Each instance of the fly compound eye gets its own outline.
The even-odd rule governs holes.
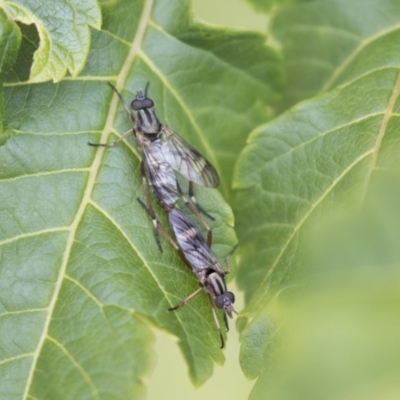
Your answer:
[[[224,294],[217,296],[215,299],[215,303],[218,308],[222,309],[224,306],[224,299],[225,295]]]
[[[134,110],[138,110],[143,109],[150,108],[154,106],[154,104],[152,100],[147,98],[139,99],[137,98],[131,102],[131,108]]]
[[[231,292],[227,292],[225,293],[220,295],[216,297],[215,302],[216,306],[221,309],[223,309],[230,306],[235,300],[234,294]]]
[[[141,109],[146,107],[143,107],[143,100],[140,100],[136,99],[131,102],[131,108],[134,110],[139,110]]]
[[[154,106],[154,102],[150,99],[149,98],[145,98],[142,102],[143,104],[142,108],[150,108]]]
[[[233,293],[231,292],[226,292],[225,295],[229,300],[229,304],[233,304],[235,301],[235,297]]]

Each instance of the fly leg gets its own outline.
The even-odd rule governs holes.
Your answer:
[[[212,312],[214,320],[216,326],[220,336],[221,344],[220,348],[223,349],[225,344],[224,339],[222,333],[220,324],[218,318],[213,300],[210,294],[208,292],[207,295]],[[226,317],[225,313],[224,312],[224,321]],[[228,322],[226,321],[225,321],[226,323]]]
[[[212,233],[211,229],[206,221],[200,213],[198,206],[197,208],[193,206],[190,202],[184,195],[177,181],[177,187],[181,198],[187,208],[188,208],[195,214],[199,221],[200,221],[207,231],[207,242],[208,246],[211,246],[212,242]],[[193,204],[197,205],[197,202]],[[213,216],[211,218],[214,220]],[[204,214],[208,215],[207,213]],[[190,197],[190,192],[189,195]]]
[[[189,187],[188,194],[191,200],[198,210],[210,219],[213,220],[215,220],[215,218],[213,217],[205,211],[203,207],[198,203],[194,195],[193,181],[189,181]]]
[[[181,307],[182,306],[187,302],[193,298],[199,293],[202,291],[202,287],[199,288],[184,299],[180,301],[177,305],[168,309],[168,311],[174,311]]]
[[[225,312],[223,313],[223,317],[227,333],[229,330],[229,325],[227,316]]]
[[[213,300],[210,294],[207,294],[207,296],[210,306],[212,310],[214,321],[220,336],[221,344],[220,349],[224,348],[225,343],[224,340],[222,333],[221,328],[216,311]],[[174,307],[168,309],[168,311],[173,311],[184,305],[187,302],[197,295],[202,289],[202,287],[201,287],[181,301]],[[229,328],[227,322],[225,312],[224,314],[224,320],[226,324],[227,328],[228,331]]]
[[[167,233],[163,228],[161,224],[158,220],[152,206],[151,201],[149,190],[146,178],[145,171],[144,163],[145,162],[141,161],[141,172],[143,189],[145,194],[146,204],[139,198],[137,198],[138,201],[150,216],[152,220],[156,242],[160,252],[164,252],[163,251],[160,240],[159,231],[166,239],[166,240],[170,242],[175,249],[179,251],[179,247],[177,245],[173,240]]]
[[[131,128],[122,135],[117,139],[109,143],[96,143],[88,142],[88,145],[95,147],[113,147],[119,143],[129,134],[133,132],[133,129]]]
[[[152,208],[147,207],[145,203],[139,198],[136,199],[139,203],[146,211],[150,216],[152,218],[154,231],[155,239],[160,252],[163,252],[163,248],[162,248],[159,236],[159,231],[161,231],[162,227],[160,223],[158,221],[156,217]]]

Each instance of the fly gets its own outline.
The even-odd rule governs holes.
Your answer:
[[[142,157],[141,164],[141,172],[146,204],[139,199],[140,204],[146,209],[152,218],[157,245],[162,252],[158,231],[163,230],[152,207],[148,187],[148,183],[159,204],[167,211],[174,207],[178,199],[182,198],[185,204],[197,217],[207,230],[209,244],[212,240],[212,235],[209,227],[200,212],[212,219],[215,219],[205,211],[196,200],[193,187],[193,183],[212,188],[219,186],[219,176],[214,167],[194,148],[168,127],[159,122],[154,109],[154,103],[147,95],[149,83],[147,83],[144,93],[140,90],[136,93],[136,97],[131,103],[131,110],[127,107],[121,95],[112,84],[108,83],[118,96],[130,116],[134,127],[126,132],[118,139],[112,142],[104,144],[88,143],[89,145],[111,147],[117,144],[132,132],[135,137]],[[175,175],[175,171],[177,171],[189,181],[188,200],[183,194]],[[132,111],[136,111],[136,117]]]
[[[222,349],[224,346],[224,341],[219,321],[216,312],[215,306],[224,311],[223,315],[227,332],[229,329],[228,321],[226,315],[232,318],[233,313],[237,313],[234,308],[235,297],[233,293],[228,290],[225,281],[225,277],[230,271],[229,257],[236,250],[237,244],[225,259],[228,269],[227,271],[223,270],[220,265],[210,246],[206,241],[192,220],[183,212],[177,208],[173,208],[168,212],[169,224],[174,234],[177,244],[170,238],[166,237],[175,248],[179,251],[182,258],[198,278],[200,287],[168,311],[172,311],[177,309],[193,298],[204,289],[206,292],[212,311],[215,323],[220,335]]]

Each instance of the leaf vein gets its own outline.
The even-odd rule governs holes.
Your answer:
[[[345,169],[343,171],[337,178],[333,180],[332,184],[323,192],[321,194],[312,205],[308,211],[304,215],[294,227],[293,231],[288,237],[284,244],[275,261],[272,265],[270,269],[261,282],[260,286],[263,286],[277,266],[280,260],[291,242],[297,233],[316,208],[346,175],[354,167],[368,156],[372,154],[371,149],[360,156]],[[261,295],[260,301],[262,297]]]
[[[366,47],[375,40],[387,34],[394,32],[400,28],[400,25],[395,25],[389,29],[383,30],[372,36],[367,39],[361,41],[358,47],[354,51],[349,54],[347,58],[340,63],[337,69],[333,73],[330,79],[328,79],[321,89],[320,94],[328,90],[328,89],[338,77],[356,57]]]
[[[379,150],[384,136],[386,131],[387,126],[392,115],[392,112],[395,106],[397,100],[400,94],[400,71],[399,71],[397,79],[391,95],[389,99],[388,105],[381,124],[380,128],[373,150],[371,163],[366,175],[366,179],[364,185],[362,198],[365,199],[369,184],[371,183],[372,174],[376,167]]]
[[[10,362],[25,358],[32,356],[34,356],[34,353],[24,353],[26,354],[21,354],[17,356],[11,358],[5,359],[0,361],[0,365],[6,364]]]
[[[67,232],[68,228],[64,227],[60,227],[58,228],[53,228],[36,231],[31,232],[22,234],[0,241],[0,246],[22,239],[27,238],[34,237],[48,233],[61,232]]]
[[[83,367],[61,343],[57,340],[49,335],[47,335],[46,339],[56,345],[67,357],[76,368],[81,374],[88,385],[89,386],[93,396],[92,398],[94,399],[99,398],[99,393],[94,383],[91,379],[90,376]]]

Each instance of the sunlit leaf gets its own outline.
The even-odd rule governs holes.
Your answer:
[[[35,53],[30,78],[31,82],[41,82],[49,80],[59,81],[66,75],[67,71],[73,76],[77,76],[84,66],[90,49],[90,27],[100,29],[101,23],[101,16],[99,6],[95,0],[76,0],[68,1],[64,0],[50,1],[3,0],[2,5],[9,17],[26,25],[35,24],[40,37],[40,46]]]
[[[17,26],[7,18],[6,14],[0,9],[0,57],[1,61],[0,76],[0,82],[3,83],[12,66],[15,61],[19,48],[21,40],[21,36]],[[4,117],[3,90],[1,88],[0,99],[0,132],[4,131],[3,130],[2,122]],[[0,140],[0,146],[1,144],[1,138]]]

